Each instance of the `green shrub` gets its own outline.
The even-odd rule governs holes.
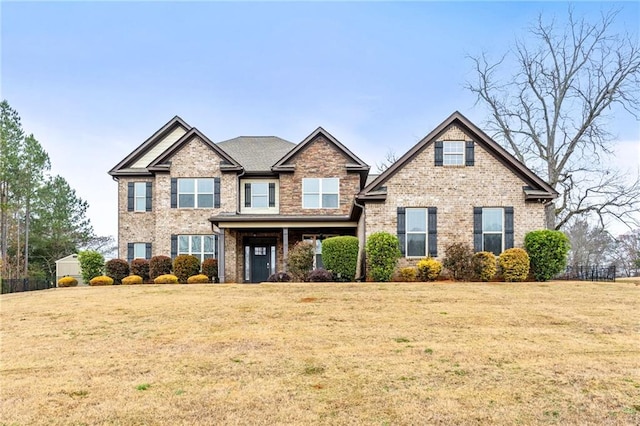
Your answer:
[[[154,256],[149,260],[149,279],[153,280],[161,275],[170,274],[172,269],[172,261],[170,257],[162,255]]]
[[[473,273],[472,262],[473,250],[468,244],[462,243],[454,243],[445,248],[445,256],[443,260],[443,266],[449,270],[455,280],[461,280],[463,281],[471,279]]]
[[[199,274],[200,270],[200,260],[196,257],[192,255],[178,255],[174,260],[173,269],[174,275],[178,277],[178,281],[181,283],[187,283],[189,277],[195,275]]]
[[[359,242],[357,237],[353,236],[339,236],[325,239],[322,243],[322,260],[326,269],[332,271],[337,281],[353,281],[355,278],[357,265]]]
[[[178,284],[178,280],[179,281],[177,276],[172,274],[166,274],[157,277],[154,279],[154,283],[157,284]]]
[[[530,260],[526,250],[519,248],[512,248],[504,251],[498,258],[498,264],[501,273],[505,281],[510,282],[520,282],[525,280],[528,277]]]
[[[128,262],[122,259],[113,259],[108,261],[105,265],[106,275],[114,279],[114,284],[118,285],[122,283],[122,279],[128,276],[130,272],[130,270]]]
[[[308,274],[313,269],[313,262],[315,254],[315,250],[312,244],[308,242],[300,241],[294,245],[294,246],[289,252],[287,263],[288,269],[294,280],[299,281],[305,281]]]
[[[401,255],[398,238],[394,235],[384,232],[377,232],[370,235],[366,243],[366,256],[369,275],[374,281],[385,282],[390,280],[396,267],[397,262]]]
[[[552,278],[557,274],[564,271],[566,267],[568,253],[570,249],[570,244],[568,239],[565,234],[559,231],[551,230],[539,230],[530,232],[525,235],[524,245],[530,259],[531,269],[533,274],[537,281],[546,281]]]
[[[78,285],[78,282],[76,278],[69,276],[65,276],[58,280],[58,287],[74,287]]]
[[[497,263],[496,256],[491,252],[482,251],[474,254],[472,260],[472,265],[474,274],[474,278],[484,282],[488,281],[494,277],[497,271]]]
[[[84,282],[87,283],[93,278],[104,274],[104,269],[105,263],[103,255],[95,251],[80,251],[78,255],[78,260],[80,264],[81,272],[82,277]]]
[[[131,275],[137,275],[141,276],[144,282],[149,282],[149,261],[145,259],[140,258],[136,258],[131,261],[130,270]]]
[[[218,282],[219,279],[218,274],[218,260],[213,258],[206,258],[202,263],[202,274],[206,275],[212,283],[214,282]]]
[[[417,263],[417,269],[418,277],[420,281],[433,281],[439,276],[442,271],[443,267],[442,263],[435,259],[431,257],[426,258],[421,260]]]
[[[319,268],[310,272],[307,276],[307,281],[312,282],[333,282],[334,278],[333,273],[323,268]]]
[[[125,285],[134,285],[143,284],[143,280],[141,276],[137,275],[130,275],[122,279],[122,284]]]
[[[405,282],[412,282],[416,281],[417,273],[417,269],[414,267],[403,267],[398,270],[398,274],[400,281]]]
[[[284,272],[277,272],[279,273],[272,274],[267,280],[267,282],[289,282],[291,281],[291,277],[288,273]]]
[[[190,276],[187,280],[188,285],[189,284],[200,284],[209,283],[210,281],[209,277],[203,274],[198,274],[196,275]]]
[[[92,286],[109,286],[114,284],[114,282],[113,278],[103,275],[92,278],[88,283]]]

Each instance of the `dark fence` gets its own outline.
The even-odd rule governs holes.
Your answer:
[[[21,278],[23,279],[2,279],[1,294],[11,293],[29,291],[49,289],[55,286],[47,280],[43,279]]]
[[[616,267],[614,266],[604,267],[595,265],[597,266],[568,266],[565,273],[559,276],[558,279],[569,280],[594,281],[615,281],[616,273]]]

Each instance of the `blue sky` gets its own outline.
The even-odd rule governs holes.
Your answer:
[[[365,2],[241,2],[1,2],[1,94],[20,114],[26,131],[34,134],[51,156],[53,173],[62,174],[90,205],[89,215],[98,235],[117,235],[116,184],[106,172],[176,114],[217,142],[241,135],[275,135],[297,143],[321,125],[374,168],[390,148],[401,155],[456,109],[482,127],[487,112],[463,86],[474,77],[468,56],[484,51],[496,58],[509,49],[516,37],[526,38],[526,30],[540,12],[564,19],[568,2],[421,2],[399,3]],[[637,120],[617,112],[613,123],[621,165],[632,168],[640,166],[640,129]],[[612,7],[622,8],[616,28],[638,34],[640,18],[639,2],[588,2],[574,4],[577,13],[595,17]]]

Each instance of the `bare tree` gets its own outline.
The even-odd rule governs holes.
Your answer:
[[[384,159],[379,163],[376,163],[376,168],[378,173],[382,173],[398,160],[399,158],[395,152],[391,149],[389,149],[385,155]]]
[[[575,216],[595,215],[603,227],[611,219],[617,219],[631,227],[638,224],[634,212],[640,211],[640,175],[631,180],[604,161],[612,154],[611,143],[614,136],[607,130],[613,107],[631,114],[637,119],[640,112],[640,46],[629,34],[614,34],[612,26],[619,11],[604,12],[598,22],[592,23],[576,18],[570,7],[566,26],[562,28],[553,20],[547,24],[541,15],[529,31],[531,38],[526,41],[517,40],[513,52],[492,63],[484,53],[472,58],[478,81],[466,85],[490,111],[488,130],[521,161],[545,178],[560,193],[560,197],[547,209],[547,227],[559,229]],[[512,76],[504,75],[503,68],[518,70]]]
[[[591,226],[587,220],[580,218],[571,221],[565,228],[565,232],[570,241],[571,247],[568,264],[573,267],[586,266],[604,265],[613,260],[610,255],[615,249],[615,240],[605,229],[599,226]]]
[[[616,240],[616,248],[615,252],[616,258],[616,263],[621,269],[626,276],[638,275],[640,271],[640,264],[638,263],[640,259],[640,229],[636,229],[625,234],[618,236]]]

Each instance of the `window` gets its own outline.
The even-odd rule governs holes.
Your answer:
[[[146,211],[146,182],[135,182],[134,187],[134,211]]]
[[[406,208],[406,257],[422,257],[426,256],[427,250],[427,218],[428,216],[426,208]]]
[[[303,178],[303,208],[339,208],[339,178]]]
[[[465,141],[443,141],[443,165],[451,165],[460,166],[465,164],[464,159]]]
[[[139,258],[142,259],[146,259],[146,243],[134,243],[133,246],[133,258],[135,259]]]
[[[268,207],[269,203],[268,188],[268,183],[251,183],[251,207],[256,208],[264,208]]]
[[[200,259],[201,263],[204,259],[216,257],[216,237],[213,235],[178,235],[178,240],[177,255],[181,255],[185,254],[192,255]]]
[[[205,179],[178,179],[178,208],[212,208],[214,205],[214,179],[207,178]]]
[[[485,251],[492,252],[497,256],[501,254],[503,250],[503,232],[504,228],[503,215],[503,208],[482,208],[482,250]]]

